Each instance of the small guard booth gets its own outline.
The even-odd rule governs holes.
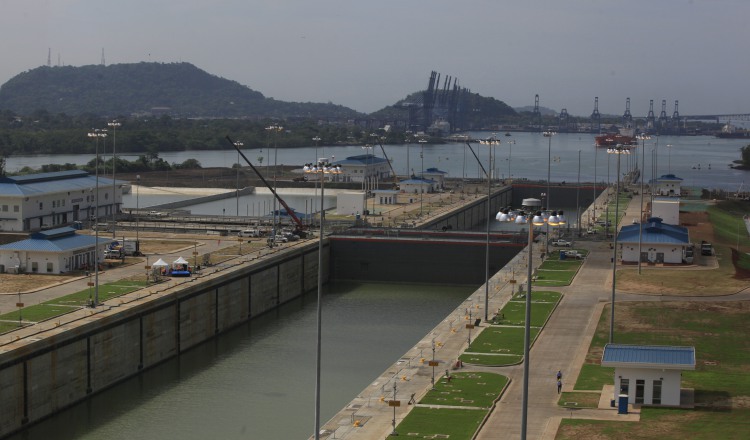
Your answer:
[[[601,365],[605,367],[615,367],[613,399],[617,400],[619,395],[628,395],[628,404],[671,406],[677,406],[681,404],[680,397],[682,370],[695,370],[695,348],[682,346],[647,346],[641,345],[607,344],[604,349]]]

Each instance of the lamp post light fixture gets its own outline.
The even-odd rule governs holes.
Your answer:
[[[109,121],[107,125],[113,129],[113,177],[112,175],[113,183],[113,195],[112,202],[113,206],[112,215],[112,236],[114,240],[116,237],[116,217],[117,211],[116,188],[116,183],[115,179],[116,175],[116,132],[117,128],[121,126],[121,123],[116,120]]]
[[[617,241],[619,217],[620,161],[620,155],[630,155],[630,146],[620,144],[607,150],[607,154],[615,154],[617,157],[617,172],[615,202],[615,215],[613,223],[613,242],[612,265],[612,281],[611,304],[611,311],[609,337],[609,344],[614,343],[614,329],[615,307],[616,274],[617,254]]]
[[[98,225],[99,203],[99,147],[98,149],[99,138],[106,138],[107,134],[106,130],[100,129],[95,129],[88,133],[88,137],[95,138],[95,191],[94,195],[95,201],[94,224],[95,234],[95,243],[94,256],[95,274],[94,299],[89,305],[94,308],[98,306],[98,295],[99,285],[98,281],[99,275],[99,266],[98,262],[99,256],[99,229]]]
[[[311,139],[315,142],[315,159],[317,162],[318,158],[318,144],[321,139],[319,136],[315,136]],[[316,179],[314,186],[314,197],[317,199],[318,184]]]
[[[512,170],[511,166],[512,152],[512,145],[516,143],[516,141],[514,140],[510,140],[505,143],[509,145],[508,166],[509,175],[508,173],[508,178],[512,183]]]
[[[235,141],[234,144],[238,149],[236,168],[236,216],[239,217],[239,177],[241,165],[240,164],[240,155],[239,148],[243,147],[244,143],[241,141]]]
[[[645,166],[645,141],[652,138],[645,133],[641,133],[643,134],[636,136],[637,139],[642,141],[642,147],[641,151],[642,161],[640,177],[641,182],[640,197],[640,215],[638,225],[639,223],[639,234],[638,257],[638,274],[641,275],[642,257],[642,244],[643,226],[642,226],[644,214],[643,202],[644,192]]]
[[[315,419],[314,436],[315,440],[319,440],[320,436],[320,402],[321,362],[321,353],[322,341],[321,337],[322,327],[322,302],[323,280],[323,253],[324,219],[325,214],[324,205],[324,188],[325,174],[341,174],[341,169],[340,165],[332,165],[326,158],[322,158],[315,164],[306,164],[302,170],[306,173],[313,173],[319,175],[321,184],[320,219],[318,247],[317,312],[317,327],[316,364],[315,403]]]
[[[668,174],[671,174],[671,150],[673,146],[672,144],[668,144],[666,145],[668,152]]]
[[[139,249],[139,219],[140,215],[139,208],[139,196],[140,178],[140,174],[136,175],[137,184],[136,191],[136,247],[137,245]]]
[[[512,221],[517,224],[528,224],[528,233],[527,282],[527,288],[525,302],[524,354],[522,408],[521,427],[521,439],[525,440],[527,432],[528,400],[530,336],[532,281],[532,256],[534,235],[533,230],[533,226],[541,226],[545,224],[541,211],[541,200],[532,198],[523,199],[522,206],[529,211],[523,211],[515,212],[508,210],[504,210],[497,213],[496,220],[505,222]],[[552,221],[560,221],[557,218]]]
[[[479,141],[480,144],[488,146],[489,159],[488,166],[488,170],[486,171],[487,183],[487,223],[486,232],[485,273],[485,297],[484,318],[485,322],[488,321],[489,297],[489,284],[490,280],[489,257],[490,225],[492,219],[491,214],[491,187],[493,166],[492,157],[493,148],[501,142],[493,135],[493,137],[488,139]]]
[[[548,138],[548,152],[547,187],[546,210],[549,211],[550,209],[550,194],[551,164],[551,138],[558,133],[551,131],[543,131],[543,136]],[[545,254],[548,255],[549,253],[549,249],[548,245],[549,241],[549,225],[546,229],[545,242]]]
[[[276,192],[277,180],[277,169],[278,171],[277,162],[277,134],[282,131],[284,128],[275,123],[265,128],[268,131],[273,133],[274,145],[274,162],[273,185],[273,189],[274,193]],[[273,223],[272,227],[273,235],[273,240],[275,241],[277,229],[277,201],[275,197],[273,199]]]

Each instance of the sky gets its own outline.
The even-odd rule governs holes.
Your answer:
[[[269,97],[284,101],[331,102],[369,113],[390,105],[414,91],[426,89],[432,70],[458,79],[459,85],[483,96],[491,96],[514,107],[533,106],[536,93],[542,106],[577,116],[590,116],[597,96],[601,114],[623,114],[628,96],[633,116],[646,116],[651,98],[658,117],[663,99],[670,117],[678,99],[680,115],[750,113],[750,58],[747,45],[750,40],[750,0],[466,0],[462,1],[424,0],[132,0],[125,2],[82,0],[0,0],[0,85],[20,73],[46,64],[51,51],[51,65],[100,65],[103,49],[106,64],[142,62],[189,62],[211,74],[239,82]]]

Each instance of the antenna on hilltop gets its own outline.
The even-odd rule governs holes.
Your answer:
[[[48,48],[48,52],[47,65],[49,67],[51,67],[51,48]]]
[[[102,48],[101,56],[101,60],[100,64],[103,66],[105,66],[105,61],[104,48]]]

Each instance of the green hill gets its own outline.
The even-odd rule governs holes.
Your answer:
[[[15,76],[0,87],[0,110],[8,110],[20,114],[29,114],[38,110],[71,115],[93,114],[99,116],[110,116],[146,114],[168,114],[175,117],[268,117],[291,118],[298,117],[339,118],[363,116],[354,110],[334,104],[285,102],[272,99],[237,82],[214,76],[188,63],[168,63],[143,62],[130,64],[47,67],[39,67]]]

